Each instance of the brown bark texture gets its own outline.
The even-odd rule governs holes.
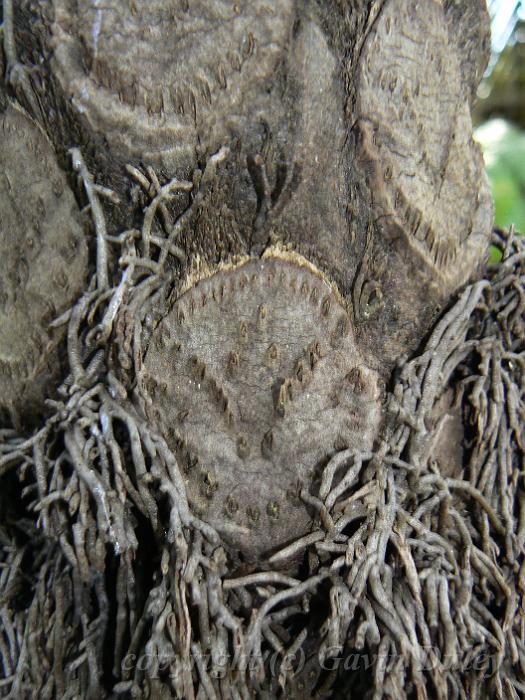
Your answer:
[[[473,139],[470,110],[489,55],[488,13],[484,0],[92,0],[3,0],[0,80],[0,698],[89,698],[519,698],[525,691],[525,620],[522,601],[525,530],[524,455],[525,249],[513,231],[492,233],[492,204],[479,147]],[[486,265],[491,242],[503,252],[499,266]]]

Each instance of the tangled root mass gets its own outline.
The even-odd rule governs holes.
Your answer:
[[[142,409],[148,369],[159,362],[163,321],[192,302],[190,293],[173,305],[178,232],[189,222],[226,154],[220,151],[210,162],[188,209],[165,235],[153,217],[164,196],[190,183],[171,182],[150,204],[142,231],[126,231],[118,236],[98,235],[97,271],[86,293],[59,321],[67,325],[68,374],[44,424],[28,438],[7,427],[1,431],[0,458],[1,500],[7,516],[1,528],[0,568],[2,697],[144,696],[159,697],[346,697],[353,691],[371,697],[519,697],[525,685],[524,619],[521,600],[525,515],[521,465],[523,461],[525,247],[512,233],[495,235],[504,260],[481,281],[467,287],[435,327],[419,355],[398,367],[387,399],[388,413],[380,440],[362,450],[354,441],[334,449],[296,495],[310,519],[262,559],[258,543],[249,566],[232,561],[231,532],[222,532],[208,511],[194,507],[195,489],[166,426],[147,418]],[[454,442],[458,419],[464,432],[465,464],[460,464],[435,446]],[[190,362],[196,341],[189,333],[183,362]],[[267,266],[288,276],[291,268],[275,260]],[[220,277],[194,287],[194,293],[211,289]],[[318,284],[311,272],[300,271],[298,280]],[[257,293],[245,312],[261,311]],[[183,390],[173,388],[174,405],[186,398]],[[262,263],[229,272],[236,278]],[[108,274],[113,256],[119,263],[118,274]],[[436,411],[446,398],[449,410]],[[346,317],[334,301],[337,318]]]

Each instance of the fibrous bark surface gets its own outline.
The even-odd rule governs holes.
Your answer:
[[[62,330],[49,328],[49,324],[75,301],[83,287],[87,270],[87,246],[76,203],[64,175],[58,167],[51,144],[39,127],[16,106],[10,105],[0,116],[0,255],[2,270],[0,281],[0,407],[16,420],[20,413],[29,418],[40,410],[59,371],[57,346],[64,336]]]
[[[258,262],[245,262],[198,282],[177,300],[152,335],[145,357],[142,381],[148,419],[160,428],[185,470],[190,503],[199,515],[215,527],[245,558],[260,558],[307,532],[312,518],[300,492],[310,491],[322,464],[339,449],[371,450],[377,432],[380,410],[377,376],[366,367],[355,344],[350,317],[333,288],[298,256],[290,261],[269,255]]]

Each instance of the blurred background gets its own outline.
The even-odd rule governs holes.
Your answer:
[[[483,147],[487,171],[492,187],[496,208],[496,225],[507,228],[514,223],[517,230],[525,235],[525,0],[487,0],[492,19],[492,56],[485,76],[478,90],[478,99],[474,114],[477,138]]]

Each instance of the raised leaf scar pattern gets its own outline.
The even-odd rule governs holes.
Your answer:
[[[360,141],[360,160],[368,170],[375,218],[387,234],[406,242],[408,256],[417,256],[424,262],[444,293],[449,294],[468,279],[485,252],[491,229],[491,198],[483,167],[481,151],[472,138],[472,127],[468,101],[461,79],[459,59],[449,38],[442,3],[435,0],[389,0],[381,11],[364,45],[358,69],[357,112]]]
[[[228,114],[234,120],[242,116],[260,90],[261,81],[271,79],[284,47],[292,24],[292,3],[288,0],[246,3],[203,0],[97,0],[88,3],[71,0],[54,0],[55,20],[51,28],[53,53],[52,68],[62,88],[94,130],[103,134],[111,147],[129,157],[137,156],[154,164],[171,166],[195,151],[197,135],[207,143],[221,138],[223,122]]]
[[[336,291],[305,261],[294,255],[294,261],[273,257],[250,261],[219,271],[197,283],[179,298],[154,331],[145,354],[141,385],[144,408],[152,424],[156,425],[178,457],[184,469],[190,502],[201,517],[224,533],[225,539],[248,559],[259,559],[308,531],[314,513],[301,499],[301,491],[314,492],[319,471],[333,453],[348,447],[362,452],[371,449],[381,416],[376,374],[365,366],[355,343],[350,318]]]

